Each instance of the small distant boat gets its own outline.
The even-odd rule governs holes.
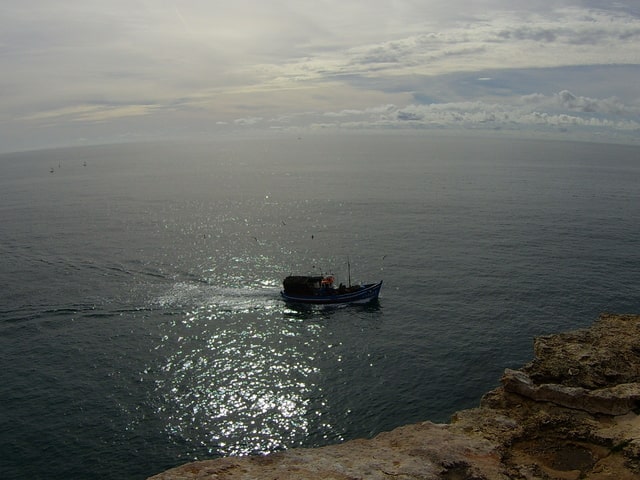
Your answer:
[[[333,285],[335,280],[333,276],[288,276],[283,281],[284,288],[281,292],[281,296],[288,302],[299,303],[329,305],[333,304],[366,303],[377,299],[383,282],[347,286],[340,284],[337,288]]]

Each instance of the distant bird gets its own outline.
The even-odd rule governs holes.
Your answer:
[[[312,233],[311,238],[312,239],[314,239],[314,235]]]
[[[282,225],[286,225],[287,224],[283,221],[282,220]]]

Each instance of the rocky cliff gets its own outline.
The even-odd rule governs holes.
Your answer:
[[[152,480],[213,479],[414,479],[474,480],[489,479],[614,479],[640,479],[640,327],[640,315],[618,315],[602,314],[590,329],[536,338],[534,344],[535,359],[520,370],[506,370],[500,387],[484,396],[478,408],[462,411],[454,415],[450,424],[423,423],[401,427],[367,440],[356,440],[317,449],[297,449],[260,457],[227,458],[191,463],[154,476]]]

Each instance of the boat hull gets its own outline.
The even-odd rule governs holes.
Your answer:
[[[367,303],[378,298],[383,283],[381,280],[379,283],[362,285],[362,288],[354,292],[333,295],[329,294],[310,295],[292,294],[281,291],[282,298],[288,302],[298,303],[326,305],[356,303]]]

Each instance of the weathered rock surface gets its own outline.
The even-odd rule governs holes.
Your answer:
[[[450,424],[423,423],[401,427],[368,440],[355,440],[338,445],[312,449],[296,449],[267,456],[228,458],[191,463],[154,476],[152,480],[221,479],[408,479],[479,480],[484,479],[563,480],[640,479],[640,335],[640,316],[602,314],[590,329],[536,338],[534,345],[535,359],[518,371],[506,370],[500,387],[484,396],[478,408],[462,411],[454,415]]]

